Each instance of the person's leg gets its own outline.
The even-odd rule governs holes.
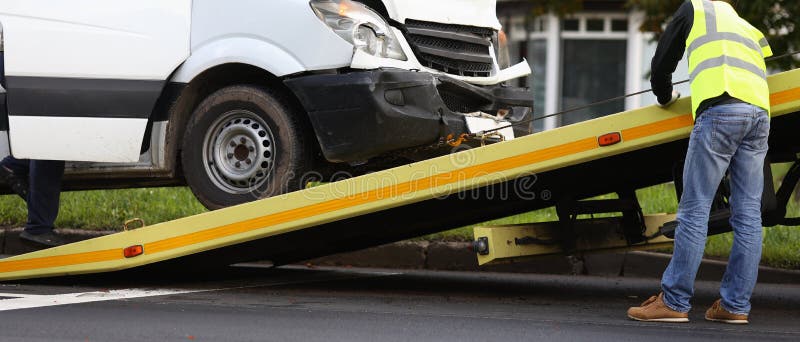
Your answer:
[[[747,135],[732,159],[730,168],[731,176],[731,195],[732,215],[730,223],[734,230],[734,237],[728,265],[724,276],[720,290],[722,308],[731,313],[746,315],[750,312],[750,298],[756,283],[762,247],[761,201],[763,189],[763,166],[768,147],[768,139],[770,124],[767,114],[763,111],[760,116],[756,118],[751,130]]]
[[[665,305],[678,312],[687,312],[691,309],[690,300],[693,295],[696,274],[704,253],[711,204],[733,154],[737,149],[733,141],[720,147],[714,138],[720,134],[719,129],[726,129],[715,124],[718,114],[713,106],[698,118],[691,136],[683,173],[684,187],[678,210],[677,219],[679,223],[675,233],[673,255],[667,268],[662,276],[661,286],[664,294],[663,298]]]
[[[30,190],[28,198],[28,221],[25,230],[30,234],[37,235],[52,232],[54,228],[54,223],[58,213],[61,188],[61,181],[63,176],[65,163],[64,161],[52,161],[32,160],[30,163]]]

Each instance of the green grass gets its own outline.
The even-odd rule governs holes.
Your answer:
[[[207,211],[194,197],[187,188],[147,188],[139,189],[67,192],[61,195],[61,209],[56,223],[57,227],[99,230],[121,230],[124,222],[129,219],[140,218],[144,220],[146,224],[153,224]],[[26,220],[27,210],[24,202],[15,195],[0,196],[0,224],[7,226],[23,226]]]
[[[205,208],[198,202],[187,188],[151,188],[141,189],[69,192],[62,194],[61,210],[56,225],[60,227],[99,230],[120,230],[124,221],[134,218],[142,218],[148,225],[205,212]],[[800,228],[776,227],[765,229],[762,263],[770,266],[793,269],[800,269]],[[430,235],[421,239],[433,240],[468,241],[472,239],[472,227],[479,225],[500,225],[552,221],[558,220],[554,208],[548,208]],[[678,207],[673,184],[663,184],[636,191],[646,214],[665,213],[675,213]],[[17,196],[0,196],[0,226],[23,226],[26,219],[26,206]],[[732,242],[732,233],[709,237],[705,255],[712,257],[727,258]],[[790,215],[800,216],[800,203],[792,199],[789,208]],[[778,167],[776,173],[781,174],[785,167]],[[613,196],[601,196],[601,198],[610,198]]]

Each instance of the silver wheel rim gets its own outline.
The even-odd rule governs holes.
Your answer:
[[[261,187],[269,177],[274,163],[275,153],[274,136],[269,128],[259,116],[252,112],[245,110],[235,110],[224,113],[212,123],[204,138],[203,147],[203,161],[207,174],[214,185],[221,190],[233,194],[245,194]]]

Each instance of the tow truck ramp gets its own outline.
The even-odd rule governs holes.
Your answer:
[[[693,125],[689,98],[684,98],[667,110],[656,107],[648,107],[604,117],[508,141],[241,205],[0,260],[0,280],[61,276],[138,269],[146,270],[201,271],[252,260],[269,260],[278,265],[336,253],[360,249],[553,206],[558,208],[560,222],[508,227],[476,229],[476,250],[481,263],[500,262],[513,258],[552,253],[572,253],[596,250],[658,247],[671,241],[658,232],[671,217],[663,215],[651,217],[642,216],[634,190],[675,180],[675,167],[681,164]],[[800,69],[771,76],[769,81],[772,94],[773,116],[769,157],[772,162],[795,162],[800,151]],[[785,206],[772,196],[772,209],[765,211],[774,217],[773,224],[784,222]],[[578,217],[601,212],[617,212],[620,216],[587,221]],[[616,192],[620,199],[588,201],[584,199]]]

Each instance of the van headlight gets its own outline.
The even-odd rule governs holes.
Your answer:
[[[377,57],[406,60],[406,56],[402,50],[399,43],[390,26],[380,15],[363,4],[349,0],[312,0],[310,4],[317,16],[336,33],[345,40],[353,44],[356,49]]]

